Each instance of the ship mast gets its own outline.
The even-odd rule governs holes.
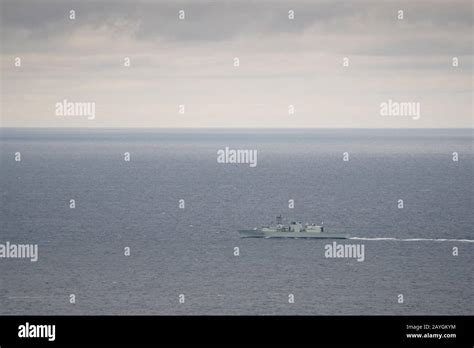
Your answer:
[[[277,225],[281,225],[282,223],[282,218],[281,213],[280,215],[276,217],[276,221]]]

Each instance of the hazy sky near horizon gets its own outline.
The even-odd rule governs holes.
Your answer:
[[[473,127],[472,35],[473,27],[473,4],[471,0],[373,1],[358,0],[294,1],[51,1],[1,0],[1,86],[2,110],[1,127],[261,127],[265,128],[340,127],[384,128],[397,127]],[[380,104],[388,101],[420,103],[420,118],[380,115]],[[95,102],[95,118],[55,115],[56,102]],[[459,67],[452,67],[453,56],[459,59]],[[185,20],[178,19],[180,9],[185,11]],[[130,67],[123,66],[125,57],[130,57]],[[349,58],[349,67],[343,67],[343,57]],[[16,57],[21,58],[21,67],[14,66]],[[294,105],[294,114],[288,114],[288,105]],[[70,20],[70,10],[75,10],[76,19]],[[179,104],[185,105],[184,115],[179,112]],[[235,57],[239,57],[240,67],[234,67]],[[404,11],[402,20],[397,18],[399,9]],[[294,19],[287,18],[290,10],[294,10]]]

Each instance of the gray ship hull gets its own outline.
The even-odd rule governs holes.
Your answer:
[[[311,232],[280,232],[272,231],[250,230],[239,230],[240,237],[245,238],[300,238],[323,239],[348,239],[349,235],[345,233],[333,233],[321,232],[317,233]]]

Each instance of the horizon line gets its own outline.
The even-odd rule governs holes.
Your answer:
[[[86,130],[84,129],[98,130],[102,129],[117,130],[193,130],[218,130],[222,129],[229,130],[325,130],[392,130],[469,130],[474,130],[474,125],[471,127],[397,127],[322,127],[73,127],[69,126],[65,127],[52,127],[42,126],[38,127],[16,126],[13,127],[9,126],[0,126],[0,129],[45,129],[72,130],[77,129]]]

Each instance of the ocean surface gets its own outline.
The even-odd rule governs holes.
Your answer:
[[[1,129],[0,196],[0,243],[38,244],[39,260],[0,258],[0,314],[173,314],[182,315],[261,314],[267,315],[474,314],[473,253],[474,249],[473,166],[472,130],[237,130]],[[355,238],[337,243],[364,244],[365,258],[362,263],[353,258],[325,258],[325,245],[332,241],[295,239],[241,239],[237,231],[271,223],[281,213],[285,221],[324,222],[324,226],[345,229]],[[258,165],[218,163],[216,152],[225,148],[258,150]],[[77,201],[75,209],[69,209],[69,199]],[[459,152],[459,162],[452,161],[453,152]],[[130,152],[131,162],[124,161],[124,152]],[[14,160],[16,151],[21,153],[21,163]],[[185,210],[178,207],[179,199],[185,200]],[[294,199],[294,209],[287,208],[289,199]],[[397,207],[399,198],[404,200],[403,210]],[[349,161],[343,161],[343,152],[349,152]],[[124,247],[130,247],[130,256],[124,256]],[[179,303],[179,294],[185,295],[185,303]],[[240,256],[234,256],[234,247],[239,247]],[[295,303],[289,303],[289,293],[294,295]],[[70,304],[70,294],[74,294],[76,303]],[[458,247],[458,256],[453,255],[453,247]],[[397,303],[401,293],[404,303]]]

